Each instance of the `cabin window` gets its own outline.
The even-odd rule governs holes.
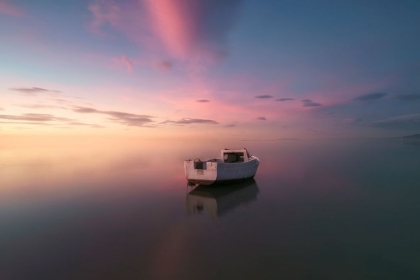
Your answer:
[[[242,153],[224,153],[224,161],[229,163],[236,162],[244,162],[244,154]]]
[[[203,170],[204,168],[204,162],[200,161],[195,161],[194,164],[194,169],[199,169]]]

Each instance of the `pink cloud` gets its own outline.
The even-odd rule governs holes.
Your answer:
[[[343,120],[344,123],[348,125],[352,125],[357,123],[361,121],[361,119],[355,118],[347,118]]]
[[[223,58],[227,52],[227,35],[234,26],[237,12],[242,0],[225,1],[213,0],[128,0],[123,3],[111,0],[97,0],[87,7],[94,16],[90,26],[93,32],[102,33],[104,27],[110,27],[126,35],[129,39],[150,50],[182,60],[213,62]],[[220,19],[215,22],[214,18]]]
[[[170,54],[176,57],[184,59],[191,59],[218,60],[226,55],[226,42],[228,33],[234,25],[235,21],[235,16],[242,1],[238,0],[232,1],[198,0],[144,0],[149,13],[153,28],[157,35],[163,43]],[[214,21],[216,15],[218,20]]]
[[[4,14],[12,16],[22,16],[23,14],[22,10],[19,8],[9,3],[4,0],[0,0],[0,14]]]
[[[171,70],[173,66],[173,63],[169,61],[160,61],[156,63],[155,62],[155,66],[159,71],[166,72]]]
[[[113,61],[113,62],[119,66],[121,66],[127,69],[127,71],[131,73],[134,69],[134,67],[133,63],[129,58],[124,55],[122,55],[122,56],[118,58],[114,58]]]
[[[114,27],[117,25],[120,19],[120,7],[113,2],[114,1],[99,0],[94,3],[90,4],[88,8],[91,12],[93,16],[93,20],[90,26],[94,32],[99,32],[100,27],[108,24]]]
[[[192,22],[190,5],[186,4],[190,1],[184,1],[184,6],[180,1],[166,0],[146,0],[153,23],[155,29],[162,40],[172,54],[176,56],[184,56],[191,46],[192,28],[191,24]]]

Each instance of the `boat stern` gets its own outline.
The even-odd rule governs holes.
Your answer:
[[[216,180],[217,176],[217,161],[211,161],[189,160],[185,160],[184,163],[184,169],[186,178],[189,182],[201,184],[212,184]]]

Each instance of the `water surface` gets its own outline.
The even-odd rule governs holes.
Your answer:
[[[177,141],[145,142],[131,141],[99,142],[89,143],[82,140],[55,145],[2,145],[0,150],[0,279],[304,279],[420,279],[420,273],[420,203],[420,145],[395,142],[357,141],[282,141],[225,143],[216,141],[210,143]],[[244,147],[262,160],[255,180],[226,188],[188,188],[183,173],[182,159],[199,157],[203,159],[217,157],[222,148]]]

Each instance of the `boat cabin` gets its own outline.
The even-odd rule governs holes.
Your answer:
[[[241,149],[227,149],[221,150],[221,158],[215,158],[202,161],[198,158],[193,160],[189,159],[184,161],[184,169],[187,180],[192,183],[197,184],[209,185],[215,183],[226,182],[230,182],[252,178],[254,177],[259,165],[259,160],[256,156],[251,156],[245,148]]]
[[[251,157],[246,149],[242,149],[234,150],[226,149],[221,151],[222,160],[226,163],[232,163],[247,162],[249,159]]]

